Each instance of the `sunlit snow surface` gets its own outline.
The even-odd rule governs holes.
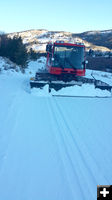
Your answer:
[[[29,78],[31,74],[31,69],[24,74],[10,71],[5,71],[0,74],[0,200],[37,200],[44,200],[76,200],[96,200],[97,191],[97,185],[108,185],[112,184],[112,125],[111,121],[112,115],[112,98],[64,98],[52,97],[48,92],[48,85],[44,89],[44,94],[39,94],[40,90],[36,89],[30,90],[29,85]]]

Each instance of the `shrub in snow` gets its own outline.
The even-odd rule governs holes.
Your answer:
[[[38,56],[38,54],[31,48],[29,52],[29,59],[31,60],[35,60],[33,61],[37,60]]]

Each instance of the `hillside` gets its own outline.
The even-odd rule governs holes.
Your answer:
[[[21,36],[23,40],[24,44],[26,44],[26,45],[28,49],[32,48],[37,52],[45,52],[45,49],[47,42],[51,41],[62,40],[70,42],[80,42],[85,44],[86,48],[87,51],[92,48],[93,50],[105,51],[110,51],[111,47],[112,49],[111,43],[112,45],[112,32],[111,30],[106,32],[98,31],[100,32],[87,32],[79,34],[72,33],[68,32],[60,31],[50,31],[41,29],[39,30],[30,30],[21,32],[17,32],[8,34],[9,37],[13,37],[14,35]],[[106,37],[106,41],[105,39]]]
[[[112,49],[112,28],[111,30],[99,31],[91,31],[78,34],[72,34],[73,37],[79,37],[83,40],[88,42],[94,45],[101,46],[111,49]]]

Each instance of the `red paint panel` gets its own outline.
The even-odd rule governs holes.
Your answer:
[[[49,66],[49,73],[58,75],[63,74],[68,74],[66,73],[70,74],[74,74],[78,76],[84,76],[85,74],[85,69],[81,70],[77,69],[79,70],[69,69],[71,68],[66,68],[64,69],[55,67]]]
[[[78,44],[65,43],[53,43],[58,46],[58,45],[65,46],[73,46],[82,47],[86,47],[84,45]]]

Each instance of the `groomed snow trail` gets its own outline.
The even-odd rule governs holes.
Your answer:
[[[9,77],[3,74],[0,81],[0,92],[1,96],[0,101],[0,170],[0,200],[10,200],[44,200],[76,200],[74,199],[83,200],[96,200],[96,193],[97,185],[107,185],[112,183],[112,150],[111,146],[112,142],[112,127],[111,123],[112,111],[112,99],[87,99],[47,97],[37,96],[30,93],[26,92],[25,86],[28,80],[23,77],[25,76]]]

